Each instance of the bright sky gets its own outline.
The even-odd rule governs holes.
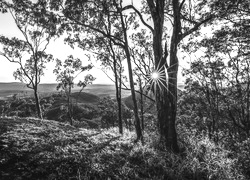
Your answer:
[[[72,54],[76,58],[82,59],[83,65],[89,64],[87,57],[85,55],[84,51],[78,48],[72,49],[67,45],[65,45],[62,38],[52,41],[49,45],[46,52],[53,54],[54,57],[62,60],[66,59],[68,55]],[[22,37],[22,35],[19,31],[14,22],[14,21],[9,13],[1,14],[0,12],[0,35],[4,35],[10,37]],[[18,82],[18,80],[14,80],[13,73],[18,67],[18,65],[10,62],[6,59],[0,55],[0,82]],[[96,77],[94,84],[114,84],[100,69],[101,68],[95,60],[91,60],[95,67],[91,70],[87,72],[80,74],[76,80],[76,82],[81,79],[83,79],[85,75],[89,73]],[[45,76],[41,77],[41,83],[56,83],[56,79],[53,73],[54,63],[49,63],[45,72]],[[137,6],[141,1],[134,1],[134,5]],[[132,0],[126,0],[125,4],[130,4]],[[181,72],[179,70],[179,80],[184,78],[181,77]],[[110,71],[110,77],[114,77]]]
[[[66,59],[68,55],[72,54],[75,58],[80,58],[82,61],[83,65],[86,65],[90,63],[82,50],[78,48],[73,49],[71,48],[63,42],[63,38],[59,38],[58,40],[52,41],[51,42],[48,47],[46,52],[52,54],[56,58],[58,58],[62,60]],[[6,13],[7,14],[1,14],[0,12],[0,34],[9,37],[22,37],[22,35],[17,28],[10,14]],[[19,67],[17,64],[9,62],[8,60],[1,56],[0,57],[0,82],[18,82],[18,80],[15,80],[13,76],[13,72]],[[95,60],[92,60],[92,63],[96,66],[91,70],[80,74],[76,80],[83,79],[86,74],[92,74],[97,79],[93,82],[96,84],[112,84],[112,82],[103,72],[103,71],[99,69],[101,68]],[[53,75],[53,71],[55,64],[52,62],[47,64],[47,68],[45,72],[45,77],[44,75],[41,79],[42,83],[54,83],[56,82],[56,78],[54,74]]]

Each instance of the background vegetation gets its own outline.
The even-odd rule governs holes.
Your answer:
[[[133,4],[125,4],[121,1],[104,0],[100,1],[77,1],[73,0],[63,1],[0,1],[0,12],[11,14],[23,38],[0,36],[1,49],[0,55],[11,62],[16,63],[20,66],[13,75],[33,91],[33,96],[20,97],[16,94],[5,100],[1,100],[0,137],[0,179],[184,179],[221,179],[250,179],[250,79],[249,42],[250,2],[246,0],[216,0],[212,1],[198,0],[155,0],[142,1],[138,9]],[[94,58],[101,63],[104,69],[112,71],[116,91],[111,96],[99,96],[82,91],[96,78],[89,74],[77,84],[83,88],[76,92],[71,91],[76,84],[73,80],[82,72],[92,68],[92,64],[83,66],[82,60],[69,55],[65,61],[58,60],[54,72],[57,76],[58,86],[63,91],[44,95],[39,94],[40,81],[47,63],[56,59],[52,55],[45,52],[51,40],[61,37],[72,47],[78,46],[85,52],[88,59]],[[179,90],[177,85],[179,65],[188,60],[190,65],[182,71],[185,78],[185,89]],[[130,90],[131,96],[123,98],[121,92],[125,89]],[[128,72],[128,78],[125,72],[125,66]]]

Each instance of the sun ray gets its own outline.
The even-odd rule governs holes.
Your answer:
[[[150,90],[155,90],[152,92],[155,92],[156,88],[159,88],[160,93],[161,91],[162,93],[165,88],[174,98],[176,98],[173,94],[169,89],[168,85],[171,85],[176,87],[178,86],[168,81],[168,80],[172,79],[175,80],[178,78],[170,77],[168,75],[176,72],[172,71],[174,72],[167,72],[167,68],[168,69],[172,67],[177,64],[177,63],[170,66],[171,67],[166,68],[165,65],[164,65],[160,67],[160,63],[159,63],[156,69],[152,71],[148,82],[150,86],[149,87]]]
[[[166,69],[168,69],[176,65],[178,65],[178,63],[174,63],[176,64],[173,64]]]

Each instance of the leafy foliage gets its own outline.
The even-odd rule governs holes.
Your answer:
[[[84,66],[82,65],[82,61],[78,58],[75,59],[71,54],[62,64],[62,61],[58,59],[56,61],[56,66],[53,72],[56,74],[57,79],[58,83],[57,90],[62,89],[65,93],[67,97],[67,111],[68,115],[71,125],[73,124],[72,114],[73,112],[73,106],[71,97],[72,89],[74,86],[74,80],[78,75],[84,71],[92,69],[92,65]],[[91,75],[90,74],[86,76],[83,82],[79,80],[78,86],[82,88],[81,91],[89,84],[93,84],[91,83],[96,79]]]
[[[1,6],[10,13],[19,31],[22,35],[22,38],[0,36],[0,42],[3,46],[3,48],[0,52],[0,55],[6,58],[9,62],[17,63],[20,67],[13,73],[14,77],[22,82],[26,83],[28,88],[32,89],[34,91],[37,113],[38,117],[42,118],[42,114],[39,100],[38,91],[38,86],[41,82],[41,78],[44,74],[44,70],[46,67],[46,63],[50,62],[54,57],[50,54],[46,54],[46,49],[52,38],[54,38],[57,32],[57,28],[55,24],[54,24],[57,20],[55,16],[47,11],[46,8],[48,4],[44,1],[39,1],[34,3],[29,1],[12,1],[11,3],[7,1],[1,1]]]
[[[114,99],[112,99],[108,96],[103,98],[99,101],[98,107],[100,110],[101,119],[102,123],[102,128],[116,127],[118,124],[118,119],[117,115],[118,110],[118,106]],[[133,115],[131,111],[131,110],[128,109],[124,103],[122,103],[122,118],[124,122],[126,127],[128,128],[128,123],[127,125],[128,119],[131,119]],[[133,124],[129,125],[132,126],[132,125]]]

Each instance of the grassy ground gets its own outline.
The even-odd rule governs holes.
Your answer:
[[[117,133],[119,131],[116,128],[102,131],[94,130],[78,129],[71,126],[53,121],[42,120],[31,118],[5,118],[0,120],[0,148],[1,152],[0,159],[0,165],[1,179],[147,179],[168,177],[163,167],[153,168],[153,172],[149,170],[152,168],[154,159],[151,159],[151,164],[143,159],[153,153],[151,149],[142,153],[142,144],[135,145],[133,140],[135,139],[134,134],[128,131],[122,136]]]
[[[136,179],[140,180],[149,179],[183,180],[194,179],[244,179],[244,177],[238,174],[232,164],[233,160],[227,159],[224,151],[210,143],[203,143],[204,140],[197,142],[194,137],[186,146],[187,149],[184,154],[176,155],[167,151],[159,151],[155,146],[157,139],[152,132],[149,136],[145,133],[145,144],[138,143],[134,144],[135,134],[126,130],[123,136],[120,135],[117,128],[97,130],[78,129],[67,124],[61,123],[54,121],[42,120],[31,118],[0,118],[0,180],[18,180],[22,179],[26,180],[39,179],[75,179],[79,180],[92,179]],[[201,160],[198,159],[202,153],[205,157]],[[203,152],[204,147],[208,150]]]

